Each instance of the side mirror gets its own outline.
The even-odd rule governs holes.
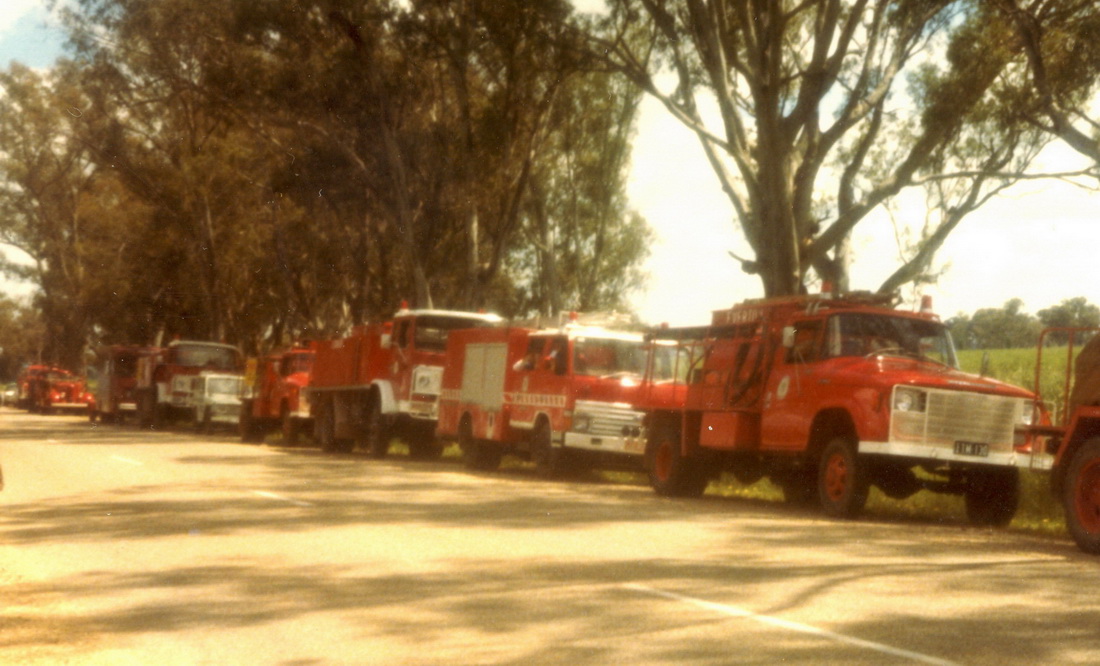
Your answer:
[[[782,344],[784,348],[790,349],[794,347],[796,334],[794,326],[787,326],[782,329]]]

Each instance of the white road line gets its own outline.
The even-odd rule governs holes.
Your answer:
[[[135,466],[142,466],[145,464],[140,461],[125,457],[116,455],[112,455],[111,459],[128,464]]]
[[[251,492],[255,495],[266,498],[285,502],[302,507],[311,507],[315,505],[311,502],[296,500],[278,494],[265,491],[252,490]]]
[[[733,617],[752,620],[765,625],[820,637],[837,642],[867,649],[893,656],[939,666],[958,666],[954,662],[874,642],[848,636],[805,624],[759,614],[743,609],[723,604],[711,602],[666,591],[639,584],[625,584],[624,588],[689,604],[725,615]]]

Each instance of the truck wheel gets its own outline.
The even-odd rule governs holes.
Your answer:
[[[291,415],[289,408],[285,403],[281,408],[281,429],[285,446],[297,446],[299,442],[300,429],[298,421]]]
[[[475,471],[492,471],[499,468],[502,457],[502,450],[496,443],[479,440],[473,437],[471,424],[468,419],[463,419],[459,427],[458,438],[465,468]]]
[[[815,469],[812,467],[789,470],[776,479],[782,490],[785,502],[793,506],[804,507],[811,507],[817,502],[818,498]]]
[[[710,481],[705,471],[698,461],[683,456],[678,423],[664,423],[655,428],[647,443],[645,454],[645,465],[651,485],[658,495],[673,497],[698,497],[702,495]]]
[[[379,459],[386,457],[390,444],[390,434],[381,410],[381,404],[379,398],[371,396],[367,406],[362,431],[362,438],[369,457]]]
[[[435,461],[441,459],[444,448],[443,443],[435,438],[435,423],[422,423],[418,422],[408,425],[405,435],[408,441],[410,459],[422,461]]]
[[[1074,540],[1082,551],[1092,554],[1100,554],[1100,437],[1087,440],[1073,455],[1067,469],[1067,475],[1063,486],[1062,499],[1067,527]]]
[[[530,452],[532,460],[535,464],[537,473],[544,478],[556,478],[561,476],[565,469],[565,462],[566,452],[563,448],[553,446],[551,428],[545,420],[540,420],[531,436]]]
[[[330,453],[335,452],[336,448],[334,414],[331,397],[324,397],[318,404],[315,425],[316,438],[321,448],[325,452]]]
[[[968,522],[973,525],[987,527],[1005,527],[1011,522],[1017,510],[1019,502],[1019,480],[1018,469],[1013,468],[1002,468],[976,469],[968,477],[965,492],[965,505]]]
[[[870,485],[865,464],[858,456],[856,442],[848,437],[837,437],[830,441],[823,451],[818,470],[818,495],[823,510],[826,515],[837,518],[851,518],[857,516],[864,507],[869,493]]]
[[[208,406],[204,409],[201,420],[200,419],[198,427],[201,434],[207,435],[211,433],[213,429],[212,414],[212,408]]]

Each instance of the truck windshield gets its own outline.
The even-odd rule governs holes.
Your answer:
[[[175,358],[178,365],[189,367],[202,367],[221,370],[236,370],[238,366],[238,359],[236,351],[232,348],[215,346],[199,345],[180,345],[175,348]]]
[[[432,315],[417,317],[414,338],[414,344],[417,349],[432,351],[442,351],[446,349],[447,336],[450,331],[454,330],[487,327],[492,327],[492,323],[480,318]]]
[[[644,373],[646,364],[646,351],[641,340],[606,339],[596,338],[577,338],[574,343],[574,374],[581,375],[604,377],[636,375],[640,377]]]
[[[940,363],[954,368],[958,367],[953,344],[947,328],[940,322],[886,315],[849,313],[830,317],[827,344],[827,355],[833,357],[867,356],[880,355],[909,357]]]

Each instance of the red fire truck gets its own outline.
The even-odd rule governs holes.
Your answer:
[[[1035,410],[1053,413],[1055,422],[1049,424],[1038,422],[1031,426],[1030,432],[1046,443],[1044,449],[1055,455],[1051,476],[1051,489],[1062,504],[1068,530],[1080,549],[1091,554],[1100,554],[1100,334],[1100,329],[1082,327],[1048,328],[1040,337],[1036,362],[1035,393],[1040,393],[1045,350],[1053,336],[1060,335],[1066,343],[1066,365],[1061,393],[1066,399],[1064,408],[1052,403],[1053,409],[1048,409],[1048,403],[1039,399]],[[1079,343],[1087,336],[1092,338],[1077,353]]]
[[[634,407],[648,359],[641,333],[578,322],[576,317],[566,325],[545,329],[516,327],[457,331],[450,336],[444,368],[437,434],[442,438],[458,440],[467,466],[473,469],[495,470],[505,453],[532,460],[540,474],[551,477],[577,465],[640,466],[644,449],[641,414]],[[664,355],[654,354],[658,374],[672,366]]]
[[[93,402],[89,405],[89,418],[93,423],[98,419],[105,423],[121,423],[126,415],[136,413],[137,409],[137,400],[135,394],[138,360],[156,353],[156,348],[118,345],[106,348],[101,352],[102,362]]]
[[[890,296],[863,294],[826,294],[750,301],[714,313],[710,327],[656,330],[652,337],[675,342],[682,352],[686,393],[683,406],[670,408],[665,401],[642,399],[647,416],[646,464],[652,487],[663,495],[699,495],[717,472],[727,469],[746,484],[767,476],[781,487],[788,501],[807,504],[816,500],[830,517],[851,517],[861,512],[872,484],[891,497],[903,499],[922,489],[964,495],[968,518],[973,524],[1004,525],[1011,521],[1018,504],[1018,469],[1051,465],[1050,456],[1030,450],[1024,427],[1031,421],[1033,392],[959,371],[950,334],[925,300],[919,313],[895,310]]]
[[[241,352],[234,346],[218,343],[201,341],[177,340],[147,356],[138,359],[136,387],[134,393],[137,402],[140,427],[159,427],[164,424],[180,418],[198,423],[204,415],[197,412],[199,405],[195,395],[196,385],[195,378],[201,375],[226,375],[239,378],[243,368]],[[240,409],[234,405],[233,410]]]
[[[310,381],[315,354],[312,343],[281,352],[250,360],[246,367],[244,384],[246,393],[241,405],[240,430],[242,441],[255,443],[262,442],[268,432],[281,428],[284,441],[287,445],[294,445],[298,443],[300,433],[313,426],[309,403],[303,391]]]
[[[57,410],[73,410],[78,411],[87,410],[89,405],[95,398],[87,392],[85,379],[63,369],[44,365],[30,365],[23,369],[18,379],[19,393],[16,405],[35,413],[49,414]]]
[[[347,338],[318,342],[310,385],[306,392],[314,419],[314,437],[325,451],[349,451],[358,446],[364,448],[372,457],[383,457],[388,453],[391,437],[397,434],[408,443],[411,457],[434,460],[442,453],[442,447],[434,436],[445,348],[448,334],[453,330],[500,325],[501,319],[497,315],[441,310],[409,310],[403,307],[390,322],[357,326]]]

